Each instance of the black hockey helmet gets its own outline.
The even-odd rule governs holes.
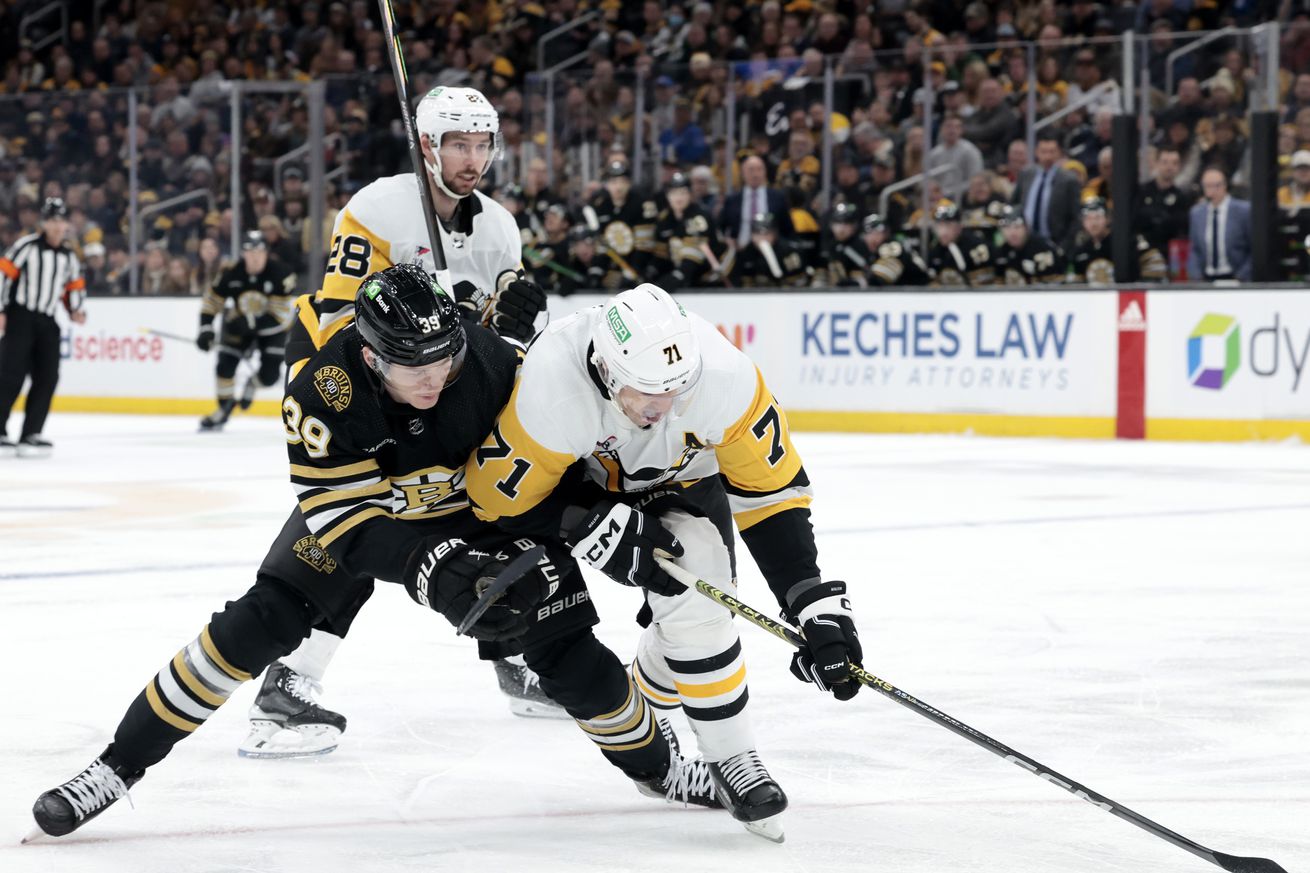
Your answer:
[[[876,230],[885,229],[887,227],[885,219],[877,213],[870,213],[864,217],[861,228],[863,233],[869,233]]]
[[[758,213],[752,218],[751,225],[751,233],[764,233],[777,231],[778,227],[778,223],[776,217],[771,213],[767,212]]]
[[[47,197],[42,204],[41,213],[42,220],[46,220],[54,218],[67,218],[69,213],[68,209],[64,200],[59,197]]]
[[[1084,200],[1081,206],[1081,214],[1085,215],[1097,213],[1108,213],[1107,205],[1104,199],[1094,196]]]
[[[665,185],[665,190],[668,191],[681,188],[684,189],[690,189],[690,181],[688,176],[680,171],[672,173]]]
[[[953,202],[945,202],[936,207],[933,213],[933,220],[936,222],[958,222],[962,219],[958,208]]]
[[[385,364],[421,368],[453,357],[454,364],[447,382],[453,381],[462,363],[466,350],[466,335],[456,304],[439,287],[423,268],[415,264],[399,264],[369,275],[357,290],[355,323],[361,338]]]
[[[1006,205],[1000,210],[1000,214],[998,220],[998,225],[1004,227],[1018,225],[1026,225],[1026,219],[1022,211],[1012,205]]]
[[[848,224],[854,225],[859,223],[859,212],[858,208],[855,204],[848,202],[842,202],[835,205],[832,210],[829,220],[831,223]]]
[[[256,230],[247,231],[243,236],[241,247],[242,252],[261,249],[267,249],[267,241],[262,231]]]
[[[630,176],[630,172],[626,161],[618,159],[614,159],[607,164],[605,172],[605,178],[609,179],[623,177],[625,178]]]

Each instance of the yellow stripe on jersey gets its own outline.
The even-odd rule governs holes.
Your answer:
[[[566,471],[577,459],[571,455],[550,450],[543,446],[527,433],[518,416],[517,403],[522,380],[517,384],[493,431],[466,464],[466,489],[478,518],[485,521],[493,521],[503,516],[518,516],[532,509],[553,491]]]
[[[376,461],[372,459],[361,461],[337,467],[316,467],[294,464],[290,465],[291,474],[296,477],[324,479],[329,478],[343,478],[355,476],[367,472],[376,471],[380,469]]]
[[[376,517],[390,517],[391,513],[384,508],[373,506],[350,517],[345,521],[327,530],[320,531],[315,534],[321,546],[325,549],[350,530],[367,520]]]
[[[219,652],[211,637],[207,624],[200,635],[201,646],[204,652],[216,667],[233,679],[243,682],[251,680],[251,674],[232,666]]]
[[[791,496],[773,503],[758,508],[732,513],[739,530],[744,530],[772,516],[789,509],[798,508],[807,508],[811,503],[811,498],[808,494],[803,496]]]
[[[145,689],[147,699],[150,706],[155,715],[169,725],[177,729],[188,733],[194,732],[201,724],[179,717],[166,707],[155,688],[155,681],[153,677]]]
[[[358,488],[344,489],[332,489],[314,496],[300,500],[299,505],[303,513],[307,513],[314,509],[327,504],[345,500],[361,500],[365,498],[391,493],[392,486],[390,481],[384,481]]]
[[[765,495],[780,491],[793,481],[802,468],[801,458],[792,444],[785,414],[777,404],[757,367],[756,395],[746,413],[725,432],[723,442],[714,448],[721,472],[733,488]],[[736,517],[740,531],[776,512],[766,512],[772,505],[742,513]],[[788,494],[779,496],[779,503],[795,501],[792,505],[808,506],[810,498]]]
[[[359,282],[370,274],[393,265],[391,258],[391,243],[375,234],[365,226],[347,208],[342,210],[335,228],[322,286],[316,296],[317,300],[338,300],[354,302]]]
[[[725,679],[710,683],[689,683],[675,682],[679,694],[684,697],[701,698],[714,697],[731,692],[739,687],[745,682],[746,674],[746,668],[744,662],[738,670]]]

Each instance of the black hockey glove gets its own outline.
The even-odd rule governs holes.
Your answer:
[[[532,548],[536,544],[526,539],[503,543],[495,549],[486,549],[457,538],[427,537],[409,558],[404,575],[404,587],[415,601],[443,614],[452,625],[458,627],[476,603],[479,595],[519,552]],[[469,630],[468,635],[483,641],[503,641],[521,637],[529,627],[533,609],[551,593],[548,577],[559,578],[552,568],[547,574],[539,564],[511,586],[504,595],[494,602]]]
[[[196,339],[196,346],[203,352],[208,352],[213,346],[215,339],[215,332],[212,324],[205,324],[201,326]]]
[[[526,344],[535,334],[534,322],[538,314],[546,308],[547,300],[545,291],[519,271],[505,271],[498,277],[496,294],[493,300],[488,325],[501,337],[518,341]]]
[[[788,613],[800,626],[808,645],[793,655],[791,673],[803,682],[814,682],[822,691],[831,692],[837,700],[850,700],[858,691],[861,685],[850,676],[849,664],[859,665],[862,659],[862,650],[846,590],[846,583],[839,581],[821,581],[816,578],[794,585],[788,595]]]
[[[642,587],[661,595],[676,596],[687,589],[658,566],[654,560],[657,550],[671,557],[680,557],[684,551],[676,536],[659,522],[658,517],[609,500],[601,500],[589,512],[573,506],[564,511],[564,539],[571,547],[573,557],[586,562],[621,584]]]

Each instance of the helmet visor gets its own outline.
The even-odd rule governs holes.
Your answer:
[[[389,362],[377,356],[375,368],[383,380],[398,388],[410,390],[427,386],[448,386],[456,381],[461,372],[467,349],[467,344],[463,344],[454,356],[421,366],[408,366]]]

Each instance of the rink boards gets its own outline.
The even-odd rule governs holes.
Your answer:
[[[980,434],[1223,440],[1310,438],[1310,292],[1232,289],[1168,291],[1096,291],[860,293],[719,293],[686,295],[684,301],[755,359],[797,429],[875,432],[972,432]],[[213,407],[213,357],[194,347],[199,302],[194,298],[91,299],[87,325],[64,325],[61,380],[55,410],[203,414]],[[551,299],[552,319],[604,300],[598,295]],[[262,390],[251,412],[276,415],[280,390]],[[244,363],[238,381],[252,370]]]

